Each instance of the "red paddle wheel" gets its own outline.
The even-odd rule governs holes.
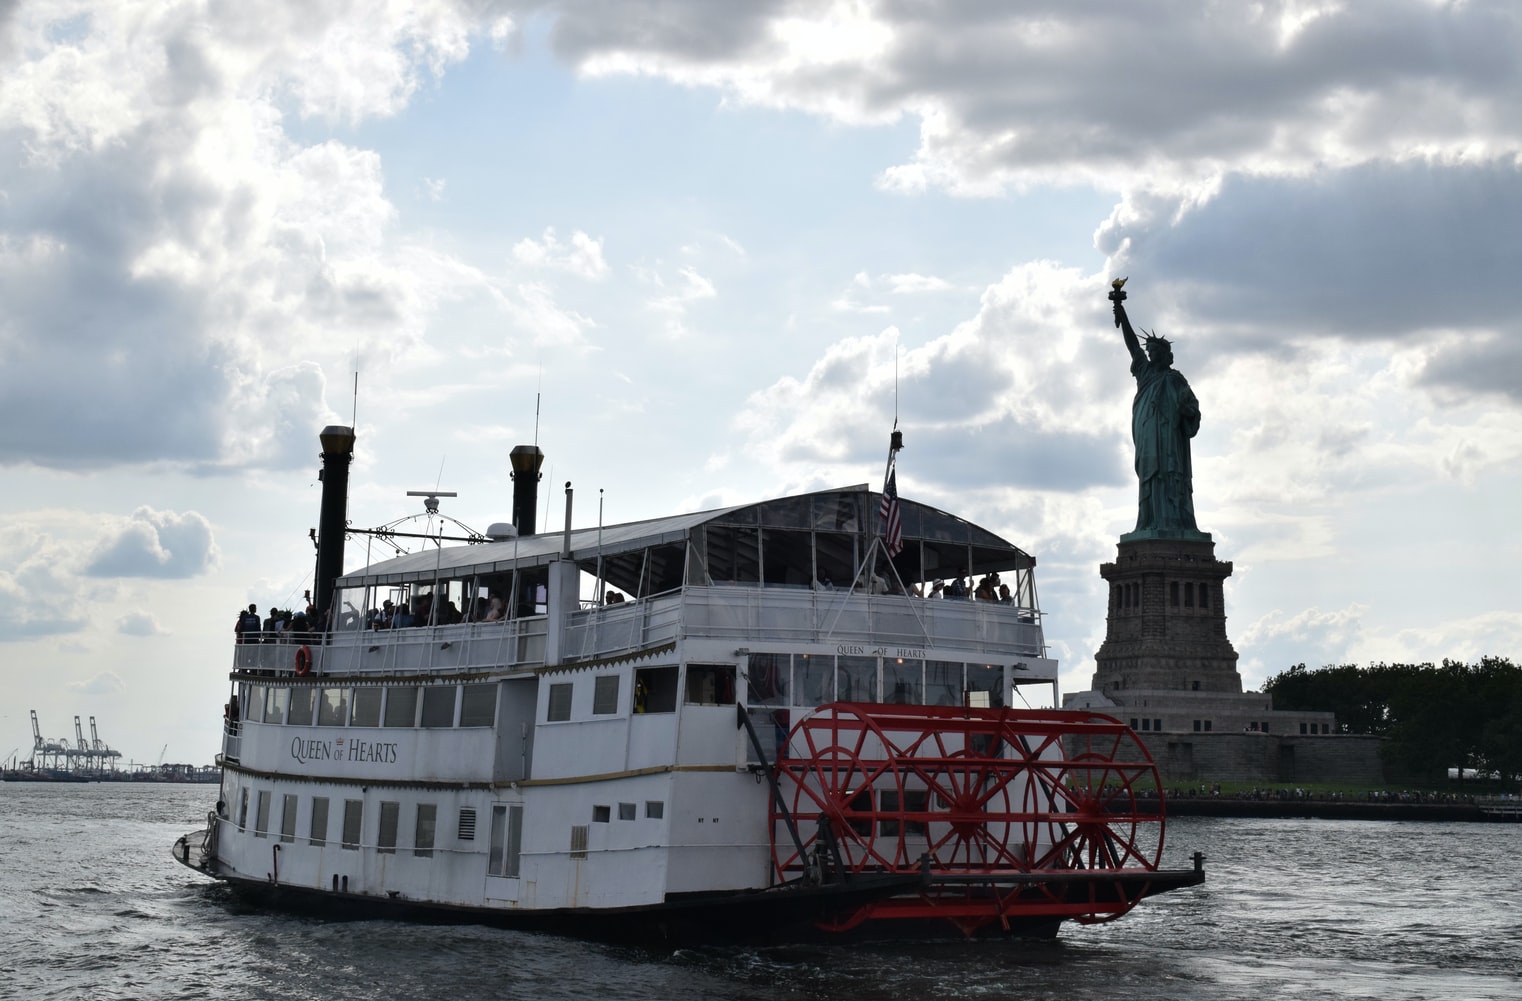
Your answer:
[[[826,883],[862,875],[921,875],[919,890],[873,901],[822,927],[843,931],[869,920],[945,919],[970,935],[990,925],[1007,931],[1019,924],[1054,928],[1059,920],[1106,921],[1125,913],[1145,895],[1203,880],[1203,872],[1159,870],[1164,826],[1159,775],[1150,755],[1131,730],[1111,717],[1085,712],[838,703],[822,706],[795,724],[777,762],[777,794],[771,810],[773,865],[778,882]]]

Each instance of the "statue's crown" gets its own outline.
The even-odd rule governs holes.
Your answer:
[[[1158,336],[1153,333],[1147,333],[1145,337],[1145,343],[1149,345],[1156,344],[1160,344],[1171,347],[1171,341],[1164,337]]]

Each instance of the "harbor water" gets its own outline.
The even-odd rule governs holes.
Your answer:
[[[1522,996],[1522,891],[1518,884],[1522,825],[1277,819],[1176,818],[1168,824],[1168,865],[1186,867],[1194,850],[1207,856],[1207,885],[1151,900],[1116,923],[1065,927],[1056,941],[649,951],[476,926],[431,926],[382,921],[327,921],[249,910],[216,885],[171,861],[168,848],[179,835],[202,826],[216,786],[129,784],[64,785],[0,783],[0,997],[35,999],[409,999],[413,998],[648,999],[1150,999],[1374,998],[1381,999],[1515,999]]]

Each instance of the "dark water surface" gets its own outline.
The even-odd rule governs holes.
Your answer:
[[[878,999],[981,998],[1060,999],[1522,999],[1522,825],[1178,818],[1168,823],[1169,866],[1187,866],[1192,850],[1207,853],[1208,884],[1155,899],[1112,925],[1065,927],[1057,942],[643,951],[472,926],[420,926],[389,922],[329,922],[246,910],[221,888],[174,863],[167,852],[174,839],[201,824],[217,787],[119,784],[57,785],[4,783],[0,793],[0,998],[524,999]]]

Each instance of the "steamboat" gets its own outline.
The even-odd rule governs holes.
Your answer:
[[[182,836],[172,848],[176,860],[267,905],[361,916],[477,921],[657,943],[1055,934],[1062,921],[1110,921],[1151,895],[1203,882],[1203,866],[1163,868],[1163,798],[1157,770],[1141,741],[1118,720],[1092,712],[1025,708],[1031,701],[1057,703],[1057,665],[1045,649],[1032,556],[988,530],[897,494],[895,460],[903,438],[894,430],[882,492],[864,485],[619,525],[572,528],[572,485],[566,484],[564,529],[540,534],[534,521],[543,455],[536,445],[512,450],[514,523],[449,539],[441,529],[426,548],[343,573],[351,428],[325,428],[314,631],[235,644],[222,746],[220,798],[204,829]]]

